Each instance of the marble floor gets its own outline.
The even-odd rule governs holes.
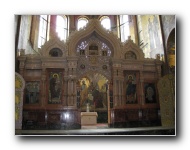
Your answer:
[[[44,136],[42,135],[57,136],[103,136],[118,135],[116,136],[125,135],[166,135],[175,136],[175,127],[164,127],[160,126],[152,127],[147,127],[129,128],[109,128],[107,124],[96,124],[98,125],[94,125],[82,126],[81,129],[65,130],[15,130],[15,135],[22,136],[39,135]]]
[[[103,124],[91,125],[84,125],[80,128],[83,129],[108,129],[108,127],[109,129],[108,124],[105,124],[101,123]]]

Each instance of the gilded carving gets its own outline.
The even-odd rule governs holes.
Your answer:
[[[22,86],[22,81],[21,80],[17,75],[15,78],[15,88],[21,89],[23,85]]]
[[[92,64],[96,64],[97,62],[97,58],[95,57],[90,57],[89,59],[91,63]]]
[[[22,127],[22,115],[23,99],[23,91],[25,86],[25,82],[23,78],[20,74],[16,73],[15,74],[15,129],[21,129]]]
[[[62,82],[63,77],[63,73],[60,71],[52,71],[50,72],[49,73],[49,82],[48,97],[49,97],[48,99],[48,103],[51,104],[57,104],[61,103],[62,94],[62,90],[63,80]]]
[[[16,92],[15,97],[15,103],[17,106],[20,102],[21,97],[19,96],[21,96],[20,93],[21,92]]]
[[[162,126],[174,126],[175,124],[175,101],[174,97],[175,97],[173,92],[174,86],[172,83],[173,83],[175,79],[174,76],[170,75],[166,75],[159,80],[158,85],[159,98],[160,104],[160,108],[161,116]]]
[[[124,87],[125,91],[126,103],[127,104],[137,103],[137,87],[136,89],[137,85],[137,81],[136,83],[137,79],[136,80],[137,76],[135,72],[133,73],[129,73],[127,72],[125,76],[125,80],[124,83],[125,81]]]

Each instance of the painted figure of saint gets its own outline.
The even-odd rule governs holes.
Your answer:
[[[32,104],[40,102],[39,101],[39,84],[35,82],[29,82],[31,83],[27,83],[26,88],[26,103],[28,104]]]
[[[86,84],[84,80],[82,81],[81,90],[81,100],[80,104],[83,105],[83,103],[88,97],[88,89]]]
[[[106,108],[107,106],[107,83],[106,83],[102,86],[101,91],[103,100],[103,104]]]
[[[134,102],[136,99],[135,95],[136,93],[136,84],[133,83],[134,79],[133,81],[133,76],[131,75],[128,76],[127,85],[126,92],[127,102]]]
[[[60,98],[60,82],[58,74],[53,74],[53,78],[51,78],[50,82],[50,86],[51,100],[55,98]]]
[[[148,101],[153,101],[154,89],[153,91],[152,87],[148,87],[147,90],[146,95],[146,99],[147,97]]]

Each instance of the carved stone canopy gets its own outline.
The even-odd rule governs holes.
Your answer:
[[[51,39],[44,44],[41,49],[40,52],[41,55],[47,57],[52,57],[52,55],[58,55],[58,57],[63,57],[67,56],[67,46],[65,42],[60,40],[61,39],[56,38],[52,38],[54,39]],[[56,53],[58,54],[55,54]]]
[[[129,36],[127,41],[123,44],[123,50],[122,48],[121,58],[124,59],[130,59],[143,60],[144,58],[144,54],[142,50],[143,49],[139,49],[141,48],[139,47],[131,40],[130,36]]]
[[[80,44],[83,40],[84,41],[90,37],[95,36],[99,39],[104,42],[112,49],[113,57],[119,57],[120,53],[121,43],[120,41],[114,33],[108,30],[107,30],[102,26],[100,21],[96,19],[92,19],[91,21],[90,19],[86,26],[78,31],[73,32],[70,36],[67,42],[68,42],[69,55],[72,56],[76,55],[76,46]]]

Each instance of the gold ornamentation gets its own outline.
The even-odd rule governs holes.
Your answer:
[[[166,75],[159,80],[158,85],[159,98],[160,104],[160,108],[161,116],[162,126],[174,126],[175,124],[175,107],[174,102],[175,104],[174,94],[172,90],[175,87],[171,84],[169,83],[172,81],[169,81],[173,78],[170,77],[172,76]],[[174,78],[172,79],[174,80]]]
[[[92,64],[96,64],[97,62],[97,57],[90,57],[89,59],[91,63]]]
[[[17,104],[17,106],[20,102],[20,93],[16,93],[15,98],[15,104]]]
[[[16,75],[15,84],[15,88],[20,88],[18,89],[22,88],[23,85],[21,79],[17,76]]]

